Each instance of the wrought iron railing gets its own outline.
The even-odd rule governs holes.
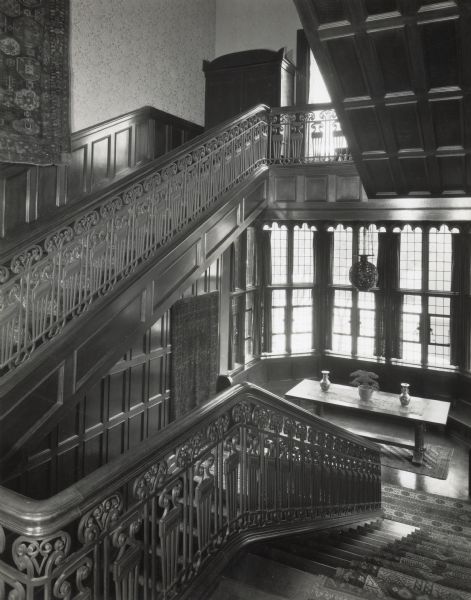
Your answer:
[[[41,598],[107,600],[168,599],[186,592],[204,568],[212,568],[211,560],[237,547],[238,540],[279,533],[284,526],[291,531],[312,529],[351,517],[362,519],[380,509],[380,454],[377,446],[323,420],[296,406],[253,385],[245,384],[228,390],[141,445],[48,500],[34,501],[0,487],[0,598],[34,599]]]
[[[261,105],[186,144],[176,151],[153,163],[140,178],[134,178],[128,188],[114,196],[108,195],[74,221],[50,232],[48,236],[13,256],[9,264],[0,265],[0,373],[15,367],[31,355],[38,346],[61,333],[68,323],[83,313],[94,300],[108,293],[117,282],[127,277],[144,261],[212,207],[221,195],[254,172],[260,164],[266,163],[267,147],[267,107]]]
[[[289,165],[302,163],[339,162],[352,160],[350,152],[335,111],[330,105],[318,105],[276,108],[271,110],[269,121],[270,135],[269,154],[268,159],[271,164]]]
[[[223,194],[245,179],[261,165],[266,163],[283,165],[352,160],[334,110],[325,105],[277,108],[269,112],[266,106],[261,105],[203,135],[153,163],[139,175],[134,176],[128,186],[117,195],[106,194],[72,222],[66,222],[14,256],[0,267],[0,377],[29,358],[40,345],[62,333],[69,323],[81,315],[94,301],[112,290],[116,284],[130,276],[140,264],[155,255],[157,251],[208,211]]]

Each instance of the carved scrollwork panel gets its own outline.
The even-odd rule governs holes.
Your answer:
[[[11,271],[16,274],[23,273],[29,269],[32,265],[40,260],[43,254],[42,248],[38,245],[34,245],[29,248],[25,250],[14,256],[11,262]]]
[[[0,284],[6,283],[8,280],[10,276],[10,272],[8,268],[6,266],[0,265]]]
[[[207,439],[212,442],[221,441],[223,438],[229,427],[229,417],[226,415],[220,417],[210,424],[207,429]]]
[[[282,431],[283,425],[283,416],[279,413],[272,412],[271,415],[270,422],[270,426],[273,431],[278,434]]]
[[[62,531],[44,538],[39,539],[23,536],[18,537],[13,543],[12,548],[12,557],[15,564],[20,571],[25,571],[29,578],[36,578],[44,576],[49,576],[54,568],[64,561],[65,557],[69,554],[71,543],[71,539],[69,534]]]
[[[250,405],[246,402],[241,402],[235,406],[232,410],[232,417],[235,423],[239,424],[248,422],[250,418],[250,412],[251,414]]]
[[[133,485],[133,495],[139,500],[143,500],[149,497],[156,489],[164,484],[168,470],[167,462],[163,461],[151,466],[144,474],[142,474],[136,479]]]
[[[102,534],[111,530],[118,520],[123,510],[123,501],[120,493],[115,493],[102,501],[92,509],[85,514],[80,521],[78,529],[78,539],[83,544],[89,544],[97,541]]]
[[[252,415],[252,421],[258,428],[262,430],[267,429],[270,421],[270,414],[267,409],[256,406],[253,410]]]
[[[92,598],[91,587],[86,584],[90,582],[93,571],[93,562],[91,558],[86,556],[81,556],[71,562],[62,570],[60,575],[54,583],[53,588],[53,597],[62,600],[68,600],[72,598],[75,600],[88,600]]]

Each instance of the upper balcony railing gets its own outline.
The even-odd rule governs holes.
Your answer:
[[[298,407],[253,385],[245,384],[226,391],[134,449],[47,500],[35,501],[0,487],[0,597],[30,600],[34,598],[108,600],[166,600],[186,593],[186,598],[200,598],[192,587],[197,576],[214,561],[220,565],[247,541],[272,535],[310,530],[376,516],[381,507],[381,471],[379,447],[321,419]]]
[[[315,104],[298,107],[291,107],[275,108],[271,110],[269,119],[270,139],[268,161],[272,164],[287,165],[352,161],[350,152],[335,111],[330,105]]]
[[[350,160],[350,155],[334,111],[323,105],[274,109],[270,113],[266,106],[261,105],[213,129],[169,154],[155,161],[129,180],[128,185],[117,193],[106,193],[71,222],[64,221],[28,247],[22,249],[0,268],[0,378],[33,355],[37,348],[59,335],[95,301],[110,292],[118,283],[131,275],[140,264],[154,256],[157,251],[208,211],[222,195],[265,164],[291,165]]]
[[[16,367],[30,356],[38,346],[60,334],[70,321],[78,317],[98,298],[108,293],[119,281],[129,277],[139,265],[210,209],[221,195],[232,188],[266,162],[268,133],[267,122],[268,112],[266,106],[261,105],[210,131],[150,164],[140,176],[135,176],[129,186],[116,195],[107,195],[71,223],[65,223],[58,229],[13,256],[9,264],[0,265],[0,373]]]

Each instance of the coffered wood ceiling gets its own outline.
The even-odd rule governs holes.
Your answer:
[[[471,195],[471,0],[452,0],[438,2],[434,0],[294,0],[310,45],[325,79],[366,191],[370,198],[381,198],[411,196],[418,197]]]

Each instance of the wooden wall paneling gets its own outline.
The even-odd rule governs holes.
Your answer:
[[[305,182],[305,186],[306,194],[305,199],[307,202],[318,201],[328,201],[328,176],[324,175],[322,176],[306,176]]]
[[[157,432],[168,423],[169,381],[169,358],[171,350],[169,343],[170,320],[168,311],[141,337],[137,339],[125,355],[101,381],[91,389],[73,409],[63,411],[63,416],[53,431],[41,439],[32,441],[23,452],[26,467],[22,477],[3,475],[4,482],[17,491],[36,497],[47,497],[94,470]]]
[[[6,483],[12,488],[35,497],[45,497],[60,490],[146,439],[168,424],[170,394],[170,311],[166,311],[143,335],[137,338],[121,360],[112,369],[82,400],[73,410],[66,411],[54,431],[28,447],[26,462],[28,466],[22,478],[6,477]],[[219,289],[220,260],[218,259],[201,275],[199,293],[207,293]],[[47,486],[44,477],[47,472]]]
[[[211,127],[259,103],[264,103],[270,106],[285,106],[294,104],[294,86],[295,66],[285,58],[285,49],[277,51],[265,50],[250,50],[233,53],[216,58],[211,62],[203,61],[203,69],[206,79],[205,104],[205,128]]]
[[[39,218],[41,214],[50,214],[60,205],[61,197],[64,193],[64,167],[48,166],[50,167],[37,168],[37,176],[38,178],[36,200],[36,209],[34,218],[29,221],[35,221]]]
[[[276,201],[289,202],[296,202],[296,175],[289,175],[285,176],[280,174],[274,177],[274,196],[276,199]]]
[[[294,167],[271,167],[269,178],[269,206],[268,210],[269,218],[294,219],[316,218],[317,203],[322,202],[334,203],[339,202],[356,202],[364,200],[364,190],[358,172],[353,164],[343,162],[332,164],[317,164]]]
[[[105,355],[108,348],[123,339],[123,331],[120,331],[120,326],[132,322],[139,322],[141,318],[143,296],[141,292],[118,313],[110,316],[110,318],[113,322],[113,328],[111,331],[108,323],[104,322],[102,328],[98,329],[93,333],[89,335],[87,341],[83,344],[77,347],[74,353],[75,359],[75,386],[79,387],[82,380],[88,378],[92,372],[99,368],[100,361],[98,357]],[[107,334],[103,333],[106,328]]]
[[[114,154],[112,146],[114,147],[114,136],[110,134],[91,143],[91,155],[90,178],[90,191],[93,191],[100,187],[104,186],[111,180],[111,156]]]
[[[241,206],[239,203],[238,205],[231,207],[205,234],[205,254],[206,258],[211,260],[211,256],[217,251],[220,246],[226,242],[229,237],[235,233],[241,221]]]
[[[87,171],[88,169],[88,146],[84,145],[78,147],[72,148],[71,155],[71,159],[67,171],[66,197],[65,198],[61,205],[69,204],[75,202],[88,192],[89,192]]]
[[[240,92],[242,84],[242,75],[230,72],[226,74],[221,73],[216,77],[211,77],[206,74],[205,127],[207,128],[211,127],[241,112],[241,105]],[[218,107],[216,112],[215,107]],[[211,98],[210,102],[207,100]]]
[[[349,175],[345,176],[337,175],[335,179],[336,187],[335,200],[340,202],[345,201],[358,201],[361,197],[361,192],[362,186],[359,177],[355,175]]]
[[[3,236],[11,234],[18,226],[26,222],[29,218],[28,201],[30,195],[28,183],[28,172],[31,169],[17,166],[9,166],[0,170],[0,230]],[[15,197],[24,201],[14,201]]]
[[[155,156],[159,156],[164,155],[168,146],[168,125],[157,121],[152,121],[153,128],[154,146],[153,145]]]
[[[135,134],[134,155],[135,157],[133,166],[137,168],[142,165],[150,159],[149,136],[149,128],[147,119],[144,121],[136,122],[134,126]]]
[[[113,177],[131,168],[133,161],[132,143],[131,143],[133,132],[132,126],[128,126],[114,133],[114,144],[113,169]]]
[[[31,232],[31,225],[45,223],[56,217],[60,218],[64,213],[64,207],[83,201],[88,194],[122,178],[151,160],[168,152],[201,133],[204,128],[151,107],[143,108],[72,134],[70,159],[67,165],[43,167],[36,167],[28,165],[0,165],[0,191],[0,218],[0,237],[6,242],[6,246],[13,248],[21,243],[22,238]]]
[[[90,310],[86,319],[70,324],[68,335],[55,338],[53,351],[39,353],[29,362],[7,376],[0,390],[0,423],[2,429],[0,459],[1,465],[6,465],[26,442],[26,438],[42,436],[53,429],[61,419],[64,411],[81,401],[83,395],[109,371],[116,372],[113,366],[128,351],[137,335],[141,335],[191,286],[244,229],[254,221],[266,205],[265,185],[259,185],[266,179],[267,167],[263,167],[237,189],[226,195],[206,219],[189,232],[183,232],[176,237],[170,251],[166,247],[150,262],[143,264],[128,282],[113,291],[94,310]],[[39,411],[17,418],[25,404],[20,403],[9,411],[8,398],[26,398],[39,378],[46,378],[57,365],[57,356],[63,357],[62,393],[61,404],[42,406],[48,417],[44,420]],[[21,423],[22,435],[20,440],[9,435],[14,423]],[[251,211],[248,217],[243,214],[244,198],[250,198]],[[206,253],[204,240],[209,231],[211,242]],[[214,286],[214,274],[207,276],[208,286]],[[164,419],[168,414],[168,403],[164,408]],[[180,281],[175,286],[175,278]]]

